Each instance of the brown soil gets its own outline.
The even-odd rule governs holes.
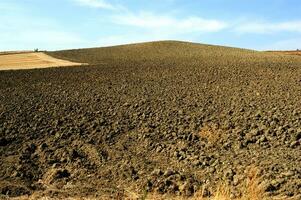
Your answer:
[[[43,68],[56,67],[71,66],[75,66],[82,65],[81,63],[77,63],[68,61],[67,60],[57,59],[47,55],[46,54],[41,52],[37,53],[11,52],[7,53],[3,52],[0,55],[0,70],[13,70],[28,69]]]
[[[128,197],[144,199],[145,196],[166,195],[187,198],[201,193],[205,197],[212,197],[220,183],[229,185],[231,199],[244,196],[244,189],[248,182],[250,169],[254,168],[258,169],[259,182],[267,198],[283,196],[283,199],[300,199],[301,183],[301,109],[301,57],[275,53],[259,52],[239,49],[169,41],[101,48],[48,52],[50,56],[82,63],[90,63],[89,66],[0,72],[0,194],[5,198],[30,196],[34,199],[41,197],[57,199],[88,197],[92,199],[124,199]]]

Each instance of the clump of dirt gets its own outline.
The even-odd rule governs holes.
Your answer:
[[[274,197],[279,195],[287,197],[300,196],[301,130],[301,57],[179,42],[159,42],[107,48],[63,51],[48,53],[53,56],[82,63],[90,63],[90,66],[0,72],[0,191],[3,196],[8,197],[27,195],[45,196],[54,198],[85,197],[122,199],[129,193],[136,193],[141,198],[147,193],[156,193],[187,197],[203,191],[202,195],[208,197],[212,196],[221,182],[229,185],[231,197],[240,197],[248,176],[249,167],[254,165],[259,171],[260,181],[267,196]]]

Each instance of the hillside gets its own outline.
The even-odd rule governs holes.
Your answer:
[[[202,193],[203,197],[212,197],[220,183],[224,183],[231,188],[231,199],[244,195],[245,182],[251,179],[248,173],[256,168],[263,192],[269,197],[300,198],[301,181],[301,146],[301,57],[297,56],[208,45],[171,41],[165,41],[109,47],[48,52],[50,56],[81,63],[90,63],[86,66],[62,68],[40,69],[21,71],[0,71],[0,156],[0,187],[2,195],[12,196],[31,195],[57,198],[72,197],[88,197],[114,199],[132,198],[137,197],[142,198],[144,194],[175,195],[187,197]]]
[[[119,60],[142,60],[149,59],[147,60],[170,59],[189,59],[193,58],[198,59],[204,56],[223,56],[237,55],[241,53],[250,53],[254,51],[252,51],[235,48],[224,47],[220,46],[207,45],[195,43],[182,42],[174,41],[164,41],[160,42],[152,42],[124,45],[109,47],[97,48],[70,50],[54,52],[50,52],[50,54],[55,56],[73,59],[77,61],[85,61],[89,60],[95,63],[100,62],[114,60],[118,59]]]

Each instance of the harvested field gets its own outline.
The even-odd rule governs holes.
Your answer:
[[[32,53],[16,52],[3,52],[1,53],[0,54],[0,70],[12,70],[29,69],[42,68],[57,67],[70,66],[74,66],[83,65],[80,63],[70,62],[70,61],[59,59],[54,58],[43,53],[42,52],[36,53],[30,52]]]
[[[158,199],[245,199],[301,199],[301,58],[298,56],[172,41],[167,41],[111,47],[48,52],[53,57],[80,63],[89,63],[89,66],[0,72],[0,193],[4,198],[63,199]]]
[[[0,51],[0,55],[4,55],[15,54],[30,53],[33,53],[33,51]]]
[[[276,53],[290,55],[296,55],[301,56],[301,50],[297,51],[269,51],[267,52]]]

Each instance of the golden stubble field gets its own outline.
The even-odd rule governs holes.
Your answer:
[[[28,69],[43,68],[54,67],[73,66],[84,65],[81,63],[71,62],[66,60],[58,59],[52,57],[45,54],[46,53],[38,52],[21,52],[23,53],[18,53],[0,54],[0,70],[13,70]]]

